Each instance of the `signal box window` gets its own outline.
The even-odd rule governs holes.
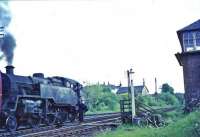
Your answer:
[[[183,41],[184,51],[188,52],[186,51],[191,51],[200,50],[200,31],[195,31],[193,32],[187,32],[183,33]]]

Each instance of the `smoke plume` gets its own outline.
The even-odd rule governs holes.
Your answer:
[[[5,57],[6,60],[9,65],[11,65],[13,60],[14,54],[14,48],[16,47],[16,43],[14,38],[12,34],[10,32],[6,31],[6,30],[10,23],[11,19],[11,15],[8,3],[8,1],[0,1],[0,26],[1,30],[0,31],[1,31],[0,38],[0,52],[1,52],[4,54],[0,56],[0,60]]]

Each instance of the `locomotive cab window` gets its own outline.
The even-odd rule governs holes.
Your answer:
[[[187,32],[183,33],[183,41],[184,51],[186,52],[191,51],[200,50],[200,31],[195,31],[193,32]]]

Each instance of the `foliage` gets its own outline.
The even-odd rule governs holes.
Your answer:
[[[129,98],[128,97],[128,93],[124,93],[122,94],[118,94],[118,95],[121,101],[122,100],[128,100]]]
[[[176,98],[179,100],[180,104],[182,104],[182,105],[185,103],[184,100],[185,102],[184,95],[183,93],[175,93]]]
[[[98,85],[91,85],[84,87],[84,98],[86,99],[86,103],[90,112],[99,112],[107,111],[105,112],[112,111],[119,111],[119,98],[116,94],[112,93],[110,88],[108,86],[102,85],[96,84]]]
[[[162,100],[161,100],[154,96],[146,95],[148,96],[138,96],[137,99],[138,101],[144,103],[145,105],[152,106],[164,106],[167,104]]]
[[[176,122],[185,116],[184,113],[184,111],[182,107],[178,107],[178,108],[172,111],[167,112],[163,113],[162,114],[163,119],[164,118],[166,123],[168,124]]]
[[[163,93],[155,95],[139,96],[138,95],[137,100],[145,104],[145,105],[152,106],[158,106],[162,107],[170,105],[179,105],[181,104],[178,99],[175,95],[168,92],[167,93]]]
[[[116,131],[107,133],[109,132],[107,132],[102,134],[100,134],[96,137],[199,137],[200,135],[200,121],[199,116],[200,118],[200,112],[194,112],[189,115],[184,116],[184,118],[182,118],[176,122],[173,123],[165,127],[161,128],[140,128],[133,126],[123,126],[119,127]]]
[[[159,95],[159,99],[165,101],[166,105],[178,105],[179,103],[179,101],[176,97],[176,96],[168,92],[166,94],[165,92]]]
[[[164,93],[169,93],[174,94],[174,91],[173,86],[172,88],[169,84],[165,83],[162,85],[162,89],[161,92]]]

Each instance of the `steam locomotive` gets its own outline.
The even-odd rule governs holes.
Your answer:
[[[87,109],[86,105],[83,103],[81,90],[83,86],[78,82],[74,80],[62,77],[57,77],[59,76],[45,78],[43,73],[34,73],[33,76],[23,76],[15,75],[13,71],[15,67],[11,66],[6,66],[6,73],[0,72],[0,128],[5,128],[10,131],[14,131],[21,125],[31,126],[33,128],[37,127],[42,124],[48,124],[46,125],[56,124],[60,125],[67,120],[72,122],[76,120],[83,121],[83,116]]]

